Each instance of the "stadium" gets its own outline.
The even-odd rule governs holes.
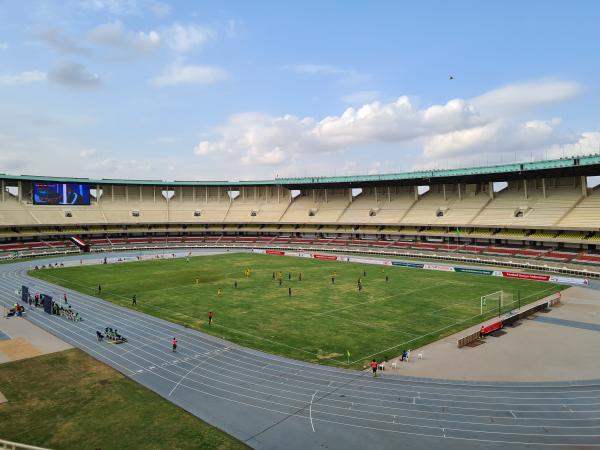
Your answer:
[[[532,0],[384,2],[103,0],[0,2],[0,416],[0,450],[324,450],[531,450],[600,448],[600,114],[600,67],[598,31],[599,3]]]
[[[600,273],[598,214],[599,190],[587,184],[600,174],[600,156],[591,156],[487,167],[377,175],[226,182],[196,182],[89,179],[2,175],[1,213],[3,302],[8,309],[18,291],[25,306],[21,314],[38,326],[253,447],[276,448],[279,432],[297,433],[299,449],[329,441],[344,448],[357,448],[354,439],[376,439],[383,446],[393,446],[397,438],[438,448],[448,440],[486,445],[598,445],[593,406],[596,383],[588,381],[518,383],[517,367],[503,384],[447,380],[434,365],[424,377],[412,376],[404,367],[425,367],[429,359],[449,364],[434,346],[445,339],[469,349],[541,312],[555,310],[570,289],[596,290]],[[167,341],[176,333],[180,348],[175,359],[166,357],[154,337]],[[373,360],[380,366],[381,386],[363,378]],[[235,372],[221,380],[208,376],[207,363]],[[577,362],[572,375],[598,375]],[[492,422],[477,420],[483,399]],[[480,374],[471,366],[458,376],[475,380]],[[342,427],[348,438],[330,440]],[[491,366],[491,380],[504,378]],[[537,408],[521,402],[524,392]],[[243,421],[249,412],[261,420]],[[478,366],[476,355],[464,364]],[[310,422],[307,427],[289,417]],[[316,436],[315,426],[326,432]]]

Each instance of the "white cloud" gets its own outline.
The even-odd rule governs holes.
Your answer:
[[[600,154],[600,132],[586,132],[581,134],[578,138],[569,143],[561,145],[552,145],[547,151],[548,156],[554,158],[595,154]]]
[[[230,75],[224,70],[220,68],[211,66],[185,65],[176,65],[170,67],[160,76],[152,80],[155,85],[160,86],[173,86],[187,84],[210,84],[228,79]]]
[[[98,26],[88,33],[88,39],[95,44],[108,47],[128,54],[139,55],[147,55],[159,49],[161,45],[161,39],[158,31],[138,32],[134,32],[126,29],[121,21],[118,20],[113,22],[102,24]]]
[[[582,87],[579,83],[563,81],[540,80],[532,82],[514,84],[495,89],[477,97],[471,100],[472,104],[481,110],[516,109],[532,107],[558,102],[570,99],[578,95],[583,91]]]
[[[357,108],[349,107],[339,115],[318,119],[310,117],[301,118],[291,115],[276,117],[255,113],[234,114],[226,124],[216,128],[194,148],[195,154],[202,157],[212,154],[226,153],[237,154],[244,164],[274,165],[290,161],[297,155],[316,152],[329,153],[375,144],[395,144],[410,143],[421,147],[425,159],[453,157],[484,152],[508,152],[531,151],[572,142],[573,137],[561,130],[561,120],[518,120],[501,107],[501,93],[505,94],[505,104],[524,112],[535,106],[568,99],[581,90],[576,83],[540,81],[530,93],[519,98],[519,93],[527,89],[521,83],[485,93],[473,100],[455,99],[443,104],[435,104],[421,109],[411,98],[403,96],[394,101],[384,103],[375,101]]]
[[[51,81],[64,86],[72,88],[95,88],[101,86],[101,80],[98,75],[89,71],[81,64],[73,62],[60,62],[51,68],[48,74],[48,79]]]
[[[342,101],[346,103],[353,104],[358,104],[372,102],[376,100],[381,96],[381,92],[376,90],[369,90],[365,91],[360,91],[351,93],[346,95],[342,97]]]
[[[497,121],[483,126],[436,135],[426,140],[424,147],[424,156],[428,158],[447,157],[465,154],[493,152],[497,153],[504,152],[518,152],[526,151],[533,152],[558,142],[562,142],[569,137],[561,135],[559,118],[546,121],[535,120],[520,122]]]
[[[177,52],[184,53],[202,45],[212,38],[216,35],[212,29],[196,24],[188,24],[174,23],[172,26],[167,28],[162,31],[166,41],[170,48]]]
[[[48,75],[44,72],[36,70],[31,71],[25,71],[20,73],[14,74],[8,74],[0,75],[0,85],[14,85],[25,84],[34,82],[45,81]]]

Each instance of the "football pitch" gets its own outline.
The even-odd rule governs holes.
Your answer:
[[[223,338],[241,345],[301,360],[361,369],[369,359],[398,356],[405,349],[414,349],[499,314],[498,301],[488,301],[480,316],[480,297],[502,290],[514,299],[500,306],[501,313],[516,308],[519,301],[523,305],[561,290],[565,287],[544,282],[509,279],[465,273],[443,272],[292,257],[244,253],[231,253],[187,258],[147,260],[142,262],[47,269],[29,272],[32,276],[131,308]],[[213,311],[213,324],[208,326],[208,311]],[[131,306],[134,294],[138,305]],[[127,337],[127,330],[118,330]]]

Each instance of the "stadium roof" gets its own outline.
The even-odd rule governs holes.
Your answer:
[[[87,183],[95,185],[134,185],[175,186],[222,186],[231,187],[273,185],[278,185],[290,188],[315,187],[360,187],[370,185],[425,185],[433,183],[447,183],[493,181],[505,181],[527,177],[532,178],[600,175],[600,154],[533,162],[473,167],[460,169],[430,170],[372,175],[290,178],[277,178],[273,180],[238,181],[171,181],[149,180],[96,179],[26,175],[12,175],[0,174],[0,180],[66,183]]]

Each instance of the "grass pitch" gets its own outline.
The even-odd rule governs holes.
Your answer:
[[[205,423],[149,390],[77,349],[60,352],[0,365],[0,388],[8,401],[0,405],[0,436],[4,439],[47,448],[68,450],[93,449],[111,450],[134,449],[138,450],[213,449],[248,449],[244,444],[223,432]]]
[[[406,349],[414,349],[499,314],[497,302],[489,302],[480,316],[480,297],[501,290],[512,293],[515,303],[504,306],[503,311],[516,308],[519,294],[522,305],[559,291],[565,287],[548,283],[461,273],[431,271],[403,268],[246,253],[232,253],[189,258],[165,259],[116,264],[51,269],[29,272],[34,276],[96,297],[98,284],[102,285],[101,298],[215,335],[242,345],[301,360],[358,368],[372,358],[394,357]],[[208,310],[214,313],[213,324],[209,327],[207,317]],[[137,297],[137,306],[132,306],[132,295]],[[357,280],[361,278],[362,290],[357,289]]]

